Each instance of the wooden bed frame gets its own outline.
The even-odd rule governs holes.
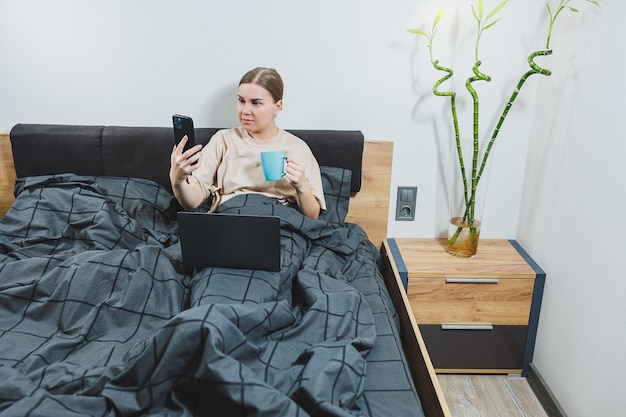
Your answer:
[[[367,140],[364,147],[361,191],[351,197],[347,221],[358,224],[364,229],[373,243],[382,249],[382,243],[387,237],[393,142],[383,141]],[[411,308],[396,271],[389,271],[385,274],[385,282],[400,318],[403,345],[411,371],[414,383],[418,392],[425,415],[429,417],[451,416],[422,337],[414,318]],[[0,134],[0,217],[4,216],[14,201],[13,190],[16,177],[9,134]]]

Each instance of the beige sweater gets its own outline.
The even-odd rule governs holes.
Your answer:
[[[319,165],[307,144],[299,138],[281,129],[274,138],[267,140],[257,140],[253,138],[241,127],[219,130],[203,149],[200,165],[189,179],[197,181],[200,185],[206,199],[211,195],[212,199],[210,211],[215,211],[220,204],[237,195],[248,193],[257,193],[276,198],[285,204],[295,204],[295,189],[285,178],[275,181],[267,181],[264,176],[260,158],[260,153],[264,151],[283,150],[286,155],[305,167],[305,173],[315,197],[319,200],[322,210],[326,210]]]

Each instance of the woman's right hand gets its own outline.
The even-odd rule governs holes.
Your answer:
[[[173,193],[183,208],[188,209],[194,209],[202,203],[204,196],[199,184],[197,181],[191,182],[187,180],[190,174],[199,167],[202,145],[197,145],[183,152],[187,139],[185,135],[178,145],[174,146],[171,155],[170,178]]]
[[[188,140],[188,136],[184,136],[180,142],[176,145],[174,147],[171,154],[170,179],[173,187],[182,183],[192,172],[198,168],[201,154],[202,145],[197,145],[183,152],[184,147]]]

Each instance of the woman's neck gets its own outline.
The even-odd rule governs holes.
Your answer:
[[[253,139],[258,140],[268,140],[273,138],[278,134],[279,130],[279,128],[275,125],[272,126],[267,128],[261,131],[255,132],[247,131],[248,133]]]

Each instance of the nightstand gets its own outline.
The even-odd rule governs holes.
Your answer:
[[[533,355],[545,278],[545,274],[515,240],[480,239],[477,256],[470,258],[457,258],[446,253],[446,239],[395,238],[384,241],[382,250],[386,273],[396,274],[402,281],[417,323],[422,334],[435,369],[438,373],[494,373],[517,374],[525,376]]]

